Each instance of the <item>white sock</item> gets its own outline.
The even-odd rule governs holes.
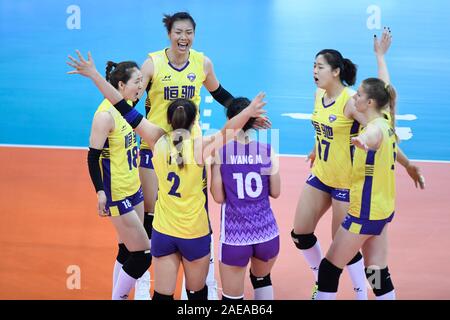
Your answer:
[[[308,263],[310,267],[313,272],[315,279],[316,283],[318,280],[318,272],[319,268],[322,258],[323,258],[319,241],[317,240],[313,247],[310,248],[305,250],[301,250],[301,251]]]
[[[151,300],[150,293],[150,272],[147,270],[136,282],[135,287],[135,291],[134,300]]]
[[[271,285],[269,286],[262,287],[260,288],[254,289],[254,300],[274,300],[273,286]]]
[[[210,252],[211,250],[209,268],[206,280],[206,284],[208,288],[208,300],[218,300],[217,287],[217,282],[215,278],[215,269],[214,248],[214,242],[213,237],[211,234],[211,239]]]
[[[122,267],[119,273],[117,281],[113,291],[112,299],[115,300],[124,300],[128,299],[129,293],[135,284],[136,280],[125,272]]]
[[[353,286],[356,296],[356,300],[368,300],[367,287],[367,283],[364,264],[364,259],[362,258],[351,265],[347,265],[347,269],[349,273]]]
[[[119,273],[122,268],[122,264],[116,260],[115,261],[113,273],[113,280],[112,291],[114,291],[115,285],[116,285]]]
[[[180,300],[188,300],[188,297],[186,292],[185,281],[185,277],[183,273],[182,285],[181,289],[181,293]]]
[[[396,300],[395,291],[396,290],[393,290],[385,294],[380,296],[376,296],[376,300]]]
[[[335,292],[327,292],[317,291],[316,300],[336,300],[336,297],[337,293]]]

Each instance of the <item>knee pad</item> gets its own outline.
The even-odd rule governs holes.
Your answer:
[[[324,292],[337,292],[338,288],[339,280],[342,270],[333,264],[328,260],[325,257],[321,262],[319,269],[318,278],[318,290]]]
[[[130,253],[126,247],[125,244],[121,243],[119,243],[118,246],[119,247],[117,256],[116,260],[121,264],[123,265],[128,259],[130,257]]]
[[[139,279],[148,269],[150,267],[152,258],[150,250],[146,250],[144,251],[136,251],[130,253],[130,257],[123,266],[123,269],[127,274],[135,279]]]
[[[317,241],[317,237],[313,233],[307,234],[295,234],[293,229],[291,232],[291,237],[296,247],[301,250],[306,250],[311,248],[315,245]]]
[[[394,288],[389,272],[388,267],[383,269],[379,269],[365,268],[366,277],[376,297],[377,296],[381,296],[395,289]]]
[[[144,227],[148,236],[149,239],[151,239],[152,233],[152,226],[154,215],[147,212],[145,212],[144,215]]]
[[[257,277],[252,274],[250,270],[250,279],[254,289],[263,288],[261,287],[271,286],[272,284],[270,276],[270,273],[263,277]]]
[[[347,262],[347,266],[350,265],[351,265],[357,262],[363,258],[362,254],[358,251],[358,252],[354,257],[348,264]]]
[[[205,285],[202,290],[196,291],[191,291],[187,289],[186,290],[188,300],[207,300],[208,296],[208,287]]]
[[[173,294],[171,295],[165,295],[160,293],[155,290],[153,295],[152,300],[164,300],[168,301],[170,300],[174,300]]]

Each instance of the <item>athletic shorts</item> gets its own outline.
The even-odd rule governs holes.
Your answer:
[[[380,235],[384,228],[386,224],[392,221],[394,216],[393,212],[388,218],[381,220],[373,220],[363,219],[347,214],[347,215],[342,223],[342,227],[351,232],[356,234],[375,235]]]
[[[144,200],[142,189],[142,187],[140,187],[138,191],[134,194],[123,199],[116,201],[111,201],[111,199],[107,199],[107,203],[106,204],[105,209],[109,210],[109,215],[114,217],[117,216],[123,215],[133,210],[134,210],[134,206],[138,205],[140,203]]]
[[[349,197],[350,191],[349,189],[345,189],[335,188],[328,186],[321,181],[317,177],[312,174],[311,173],[306,182],[306,183],[314,187],[331,195],[332,198],[336,200],[345,202],[349,202]]]
[[[265,262],[277,256],[279,252],[280,243],[279,236],[276,237],[268,241],[256,244],[248,245],[232,245],[221,243],[219,247],[219,260],[223,263],[227,265],[233,266],[244,267],[248,265],[250,258],[254,257]]]
[[[154,171],[154,167],[151,158],[152,160],[153,155],[152,151],[149,149],[140,149],[139,156],[140,159],[139,166],[144,168],[153,169]]]
[[[155,257],[161,257],[169,255],[178,252],[186,259],[190,261],[196,260],[205,256],[209,254],[210,252],[211,235],[209,233],[205,236],[197,238],[189,239],[180,238],[171,236],[161,233],[157,231],[153,228],[152,232],[151,245],[152,255]]]

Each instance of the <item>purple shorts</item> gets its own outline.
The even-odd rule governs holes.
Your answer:
[[[191,239],[185,239],[171,236],[161,233],[157,231],[153,228],[152,232],[151,245],[151,249],[153,257],[160,257],[169,255],[178,252],[186,259],[190,261],[196,260],[205,256],[209,254],[210,252],[211,235],[209,233],[205,236],[197,238]]]
[[[125,214],[133,210],[134,210],[134,206],[138,205],[140,203],[145,200],[144,199],[142,190],[141,186],[136,193],[121,200],[117,201],[111,201],[111,199],[107,199],[107,203],[106,204],[105,209],[109,210],[109,215],[115,217],[113,216],[117,216]]]
[[[219,249],[219,260],[226,265],[244,267],[248,265],[250,258],[254,257],[258,259],[266,262],[271,259],[277,256],[279,252],[280,242],[278,236],[266,242],[250,245],[232,245],[221,243]]]
[[[306,183],[320,190],[330,194],[332,198],[336,200],[345,202],[349,202],[349,195],[350,191],[349,189],[345,189],[335,188],[328,186],[321,181],[317,177],[312,174],[311,173],[306,182]]]
[[[152,151],[149,149],[140,149],[139,155],[140,161],[139,166],[141,167],[150,169],[154,169],[154,167],[151,158],[152,160],[153,155]]]
[[[356,234],[375,235],[380,235],[384,228],[386,224],[392,221],[394,216],[394,211],[388,218],[381,220],[373,220],[363,219],[347,214],[342,223],[342,227],[351,232]]]

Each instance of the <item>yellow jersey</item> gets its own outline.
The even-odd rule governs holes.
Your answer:
[[[107,197],[113,201],[118,201],[123,199],[136,193],[140,187],[140,183],[138,171],[138,150],[135,133],[132,128],[116,109],[112,105],[106,98],[100,105],[95,113],[106,112],[110,113],[114,120],[114,130],[108,134],[107,140],[106,140],[99,160],[102,174],[102,178],[104,186],[104,190]]]
[[[355,92],[346,86],[334,102],[327,106],[324,105],[324,100],[325,90],[317,89],[314,108],[311,120],[314,128],[316,141],[315,145],[316,157],[313,165],[312,172],[322,182],[330,187],[336,188],[349,189],[351,185],[352,159],[355,147],[351,145],[351,137],[357,136],[359,129],[359,123],[355,120],[348,118],[344,115],[344,109],[346,104]]]
[[[201,237],[210,233],[210,229],[209,218],[205,207],[206,201],[206,196],[203,190],[205,186],[206,181],[203,176],[204,167],[196,164],[194,157],[194,139],[187,139],[183,141],[182,153],[184,161],[184,166],[181,170],[176,163],[176,158],[178,153],[168,133],[158,140],[154,147],[153,156],[154,169],[158,179],[158,184],[159,188],[157,201],[155,205],[155,213],[153,226],[158,232],[179,238],[190,239]]]
[[[394,166],[396,158],[397,149],[396,136],[388,120],[383,117],[368,122],[376,125],[381,128],[383,135],[383,139],[378,150],[370,150],[366,153],[364,150],[357,148],[354,155],[352,175],[352,184],[350,192],[350,201],[349,214],[362,219],[375,220],[382,220],[387,218],[394,212],[395,206],[395,177]],[[365,128],[361,131],[364,132]]]
[[[154,69],[153,76],[150,80],[151,85],[147,95],[146,103],[147,119],[169,133],[172,129],[167,119],[167,113],[168,105],[174,100],[178,98],[183,98],[191,100],[199,107],[201,101],[200,90],[206,78],[204,70],[204,54],[191,49],[189,50],[189,58],[185,66],[180,69],[174,67],[170,62],[167,56],[166,49],[155,52],[149,54],[153,62]],[[197,110],[197,115],[192,133],[193,137],[201,136],[201,130],[199,124],[199,110]],[[149,149],[148,144],[142,139],[141,144],[141,149]]]

